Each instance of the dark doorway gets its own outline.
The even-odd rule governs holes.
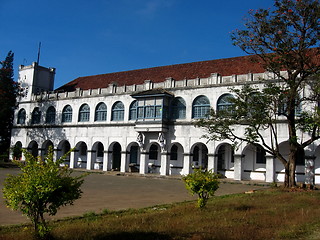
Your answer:
[[[120,170],[121,158],[121,147],[119,143],[115,143],[113,147],[112,156],[113,161],[112,162],[112,169],[118,171]]]
[[[130,151],[130,162],[128,163],[133,164],[137,164],[138,162],[138,146],[131,146]]]

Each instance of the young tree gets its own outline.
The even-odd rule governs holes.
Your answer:
[[[186,187],[190,192],[192,195],[197,194],[198,196],[197,206],[201,209],[205,207],[208,200],[210,196],[213,196],[215,192],[219,187],[219,182],[217,174],[216,174],[211,171],[205,171],[201,169],[195,169],[193,173],[191,173],[186,176],[182,178],[186,185]]]
[[[6,158],[9,154],[10,141],[14,110],[16,106],[16,99],[18,95],[19,91],[18,84],[14,81],[13,76],[13,62],[14,54],[10,51],[7,56],[5,60],[1,62],[2,67],[0,69],[0,107],[1,105],[0,112],[0,151],[2,154],[5,153]]]
[[[44,214],[55,215],[60,207],[70,204],[73,204],[74,200],[80,198],[82,192],[80,188],[83,182],[84,175],[77,177],[71,176],[72,171],[66,167],[60,167],[60,164],[64,162],[64,157],[63,157],[56,161],[53,160],[53,151],[50,147],[48,153],[44,161],[40,158],[35,158],[31,153],[24,151],[26,159],[25,164],[19,163],[22,173],[18,175],[11,175],[6,178],[3,190],[3,194],[5,199],[6,205],[14,210],[19,210],[31,220],[34,225],[36,235],[43,238],[48,234],[49,230],[45,222]]]
[[[209,131],[208,138],[212,140],[228,139],[237,144],[244,142],[262,145],[268,153],[280,160],[283,164],[285,169],[285,187],[292,187],[296,185],[295,174],[297,159],[303,149],[319,138],[320,112],[318,105],[320,98],[319,78],[320,66],[319,54],[320,32],[320,5],[318,0],[275,0],[273,9],[262,9],[249,11],[249,17],[246,21],[246,30],[236,30],[231,36],[234,44],[239,47],[248,54],[252,55],[252,60],[257,64],[261,64],[265,69],[277,76],[274,81],[268,80],[263,90],[245,85],[242,89],[232,89],[236,98],[230,98],[231,105],[226,111],[211,112],[209,119],[200,120],[197,125],[205,128]],[[289,148],[289,154],[288,158],[282,155],[279,147],[278,132],[280,125],[287,128]],[[245,129],[244,133],[236,131],[240,125]],[[303,134],[307,135],[308,139],[298,137]],[[267,131],[269,141],[265,138]],[[301,94],[306,90],[309,94]]]

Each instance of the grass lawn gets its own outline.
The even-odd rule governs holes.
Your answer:
[[[190,239],[194,240],[211,239],[319,239],[320,235],[315,234],[320,227],[320,191],[301,191],[290,192],[279,189],[271,189],[248,194],[241,194],[210,198],[205,210],[200,210],[195,207],[195,202],[187,202],[170,205],[165,205],[142,209],[110,212],[106,210],[103,214],[88,213],[81,217],[53,222],[49,222],[52,229],[52,239],[115,239],[153,239]],[[32,230],[31,226],[0,227],[0,239],[32,239]]]

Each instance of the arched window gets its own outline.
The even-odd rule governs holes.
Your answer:
[[[170,155],[170,160],[178,160],[178,147],[177,145],[173,145],[171,148]]]
[[[103,103],[102,102],[98,104],[95,111],[95,121],[106,121],[107,119],[107,106]]]
[[[221,96],[220,96],[217,102],[217,112],[222,111],[227,112],[231,111],[230,109],[233,104],[231,101],[232,98],[234,98],[233,95],[229,94],[225,94]]]
[[[17,124],[25,124],[26,117],[26,113],[25,109],[20,109],[18,113]]]
[[[90,108],[88,104],[84,104],[80,107],[79,111],[79,115],[78,120],[80,122],[85,122],[89,121],[90,117]]]
[[[46,123],[50,124],[54,124],[55,123],[56,109],[52,106],[51,106],[47,109],[46,116]]]
[[[41,119],[41,112],[37,106],[36,109],[35,107],[32,113],[31,124],[39,124]]]
[[[178,98],[174,98],[171,104],[171,118],[174,119],[185,119],[186,117],[186,105],[184,99],[180,97],[176,97]]]
[[[278,110],[278,115],[288,115],[288,110],[289,112],[288,105],[288,98],[287,96],[283,96],[279,99]],[[296,97],[295,102],[295,116],[300,116],[302,112],[301,100],[300,97]]]
[[[149,159],[152,160],[157,160],[158,158],[158,146],[156,144],[152,144],[154,145],[151,145],[149,152]]]
[[[115,103],[112,108],[112,115],[111,120],[114,121],[123,121],[124,119],[124,106],[122,102],[120,101],[119,101]]]
[[[136,120],[137,118],[137,106],[138,104],[136,100],[135,100],[130,104],[129,113],[129,120]]]
[[[72,107],[69,105],[68,105],[64,107],[62,113],[62,122],[72,122]]]
[[[258,92],[253,92],[248,95],[246,100],[248,104],[247,115],[247,117],[249,117],[253,119],[262,119],[267,117],[268,116],[268,112],[267,114],[266,109],[261,107],[264,103],[264,97],[263,93],[256,91]]]
[[[193,101],[192,110],[192,118],[198,119],[200,118],[204,118],[209,114],[210,108],[210,103],[209,99],[205,96],[199,96]]]
[[[259,146],[257,146],[256,149],[256,163],[259,164],[265,164],[266,162],[266,153],[263,147]]]

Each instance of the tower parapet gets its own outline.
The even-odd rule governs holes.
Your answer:
[[[32,65],[27,66],[21,65],[19,67],[19,76],[18,81],[20,85],[23,89],[24,95],[20,100],[21,101],[30,101],[32,97],[33,94],[38,94],[42,92],[49,92],[53,90],[54,84],[55,68],[48,68],[40,66],[39,66],[37,62],[33,62]]]

